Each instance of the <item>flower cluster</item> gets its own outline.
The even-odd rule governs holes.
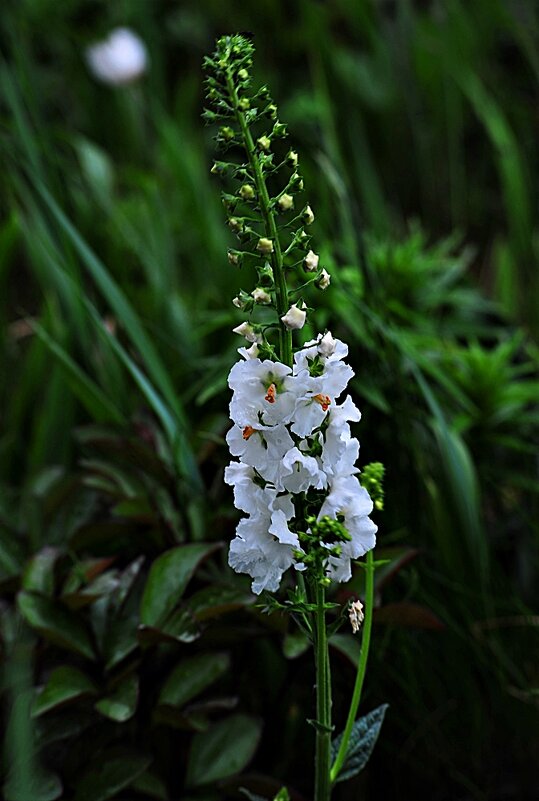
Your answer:
[[[284,572],[291,566],[322,582],[347,581],[351,575],[351,562],[374,547],[376,527],[368,517],[373,507],[369,494],[360,484],[355,465],[359,452],[359,443],[351,434],[349,423],[359,421],[360,413],[349,395],[339,402],[354,371],[344,361],[349,349],[329,332],[307,344],[295,354],[293,367],[258,356],[256,342],[249,348],[239,348],[242,360],[234,365],[229,376],[229,386],[234,391],[229,410],[234,425],[226,435],[231,454],[240,459],[226,467],[225,481],[233,487],[236,507],[248,515],[240,521],[230,549],[229,562],[236,571],[249,574],[253,579],[252,589],[256,593],[277,590]]]

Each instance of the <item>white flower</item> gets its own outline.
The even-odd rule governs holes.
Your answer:
[[[253,290],[251,294],[253,298],[256,303],[265,304],[271,304],[271,295],[262,288],[258,287]]]
[[[281,489],[282,460],[285,455],[294,445],[292,438],[285,426],[267,427],[262,426],[256,429],[248,425],[242,428],[234,424],[227,434],[226,440],[232,455],[240,458],[244,464],[256,469],[263,479]]]
[[[229,564],[237,572],[249,574],[253,578],[252,591],[258,595],[264,590],[273,592],[278,589],[283,573],[296,562],[292,552],[299,547],[299,542],[284,524],[281,516],[260,513],[241,520],[238,525],[235,539],[231,543],[229,554]],[[281,541],[278,537],[279,533],[286,540],[293,540],[293,543]],[[269,532],[270,526],[274,531]]]
[[[316,458],[302,453],[297,447],[293,447],[284,457],[282,461],[281,481],[284,488],[290,492],[295,494],[307,491],[311,486],[317,489],[321,489],[326,486],[327,482],[326,476],[320,469]]]
[[[325,268],[323,268],[321,273],[317,281],[317,286],[322,290],[324,290],[330,285],[331,277]]]
[[[372,522],[368,516],[372,510],[373,505],[369,495],[353,475],[335,479],[332,484],[331,489],[320,510],[319,519],[326,515],[334,519],[342,515],[344,525],[353,539],[342,544],[342,552],[340,556],[330,556],[328,562],[328,576],[334,580],[341,582],[347,582],[351,576],[351,559],[357,559],[375,546],[377,526]]]
[[[250,342],[256,343],[260,344],[262,341],[262,337],[260,333],[256,331],[252,325],[247,322],[244,322],[232,329],[234,333],[236,333],[241,336],[243,336]]]
[[[86,59],[90,69],[96,78],[105,83],[116,86],[128,84],[134,81],[146,72],[148,59],[145,44],[133,31],[127,28],[117,28],[110,33],[108,38],[87,48],[86,53]]]
[[[288,329],[293,330],[300,329],[304,326],[306,318],[306,313],[303,309],[299,309],[296,304],[292,304],[287,313],[280,318]]]
[[[240,427],[251,426],[256,429],[266,426],[275,426],[289,421],[297,399],[297,391],[300,387],[291,376],[291,370],[288,366],[270,360],[250,359],[234,365],[230,372],[228,380],[230,388],[234,391],[230,406],[230,417]]]
[[[327,413],[334,402],[343,392],[354,373],[350,366],[340,361],[327,361],[324,366],[322,375],[310,375],[307,369],[302,369],[297,377],[303,392],[298,399],[293,415],[292,431],[300,437],[309,436],[317,427],[321,425]]]
[[[339,339],[333,339],[330,332],[323,336],[319,334],[316,340],[312,340],[306,343],[303,348],[294,355],[295,368],[294,369],[295,374],[299,374],[303,370],[309,370],[311,364],[316,357],[319,357],[323,366],[329,362],[342,361],[348,354],[348,346]]]
[[[315,272],[318,268],[319,256],[311,250],[309,250],[303,261],[304,269],[308,272]]]
[[[338,476],[349,475],[358,471],[354,466],[359,454],[359,444],[357,439],[351,437],[350,427],[348,421],[359,422],[361,414],[349,395],[340,406],[334,405],[330,408],[328,419],[328,425],[324,435],[324,442],[322,456],[322,466],[328,476]]]

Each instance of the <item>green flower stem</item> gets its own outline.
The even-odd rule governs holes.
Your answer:
[[[330,773],[331,783],[335,782],[347,756],[348,746],[351,733],[357,715],[367,664],[369,652],[373,613],[374,595],[374,563],[373,550],[367,551],[366,562],[365,616],[363,627],[362,643],[356,679],[347,720],[338,752]]]
[[[330,772],[331,756],[331,695],[327,633],[325,615],[325,589],[317,583],[316,588],[316,610],[315,614],[316,634],[316,689],[317,711],[316,746],[315,779],[315,801],[329,801],[331,790]]]
[[[245,113],[239,108],[237,92],[229,70],[227,70],[227,86],[232,102],[236,118],[241,131],[250,166],[253,174],[258,198],[265,226],[266,236],[273,241],[273,251],[271,258],[275,284],[276,308],[279,319],[279,356],[283,364],[291,366],[293,362],[292,341],[292,333],[282,322],[280,318],[288,312],[288,293],[283,262],[283,257],[275,219],[268,192],[252,136],[245,118]]]

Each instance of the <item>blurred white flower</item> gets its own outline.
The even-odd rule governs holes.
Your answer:
[[[287,313],[281,317],[281,319],[285,326],[290,330],[302,329],[306,319],[306,312],[293,303]]]
[[[131,30],[127,28],[118,28],[113,30],[105,40],[95,43],[86,49],[86,59],[89,67],[94,76],[99,80],[114,86],[126,85],[134,81],[146,72],[148,61],[148,56],[146,47],[142,40]]]

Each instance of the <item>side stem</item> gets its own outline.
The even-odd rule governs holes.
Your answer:
[[[276,308],[279,320],[279,339],[280,351],[279,356],[283,364],[291,366],[293,362],[292,339],[292,332],[282,323],[281,318],[288,310],[288,292],[283,262],[283,256],[276,223],[267,188],[252,136],[245,118],[245,113],[239,108],[237,92],[230,74],[227,74],[227,86],[231,99],[237,121],[241,131],[250,166],[253,174],[256,190],[265,227],[266,236],[273,241],[273,249],[271,259],[275,285]]]
[[[315,614],[316,628],[316,691],[317,711],[316,744],[315,779],[315,801],[329,801],[331,790],[330,774],[331,754],[331,700],[327,633],[325,615],[325,589],[317,583],[316,588],[316,610]]]
[[[365,617],[363,627],[362,643],[355,684],[345,727],[338,752],[330,773],[331,783],[335,782],[346,758],[351,733],[356,718],[366,671],[369,652],[372,626],[374,595],[374,563],[373,550],[367,552],[366,561]]]

